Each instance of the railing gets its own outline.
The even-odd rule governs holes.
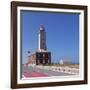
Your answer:
[[[79,69],[78,68],[74,68],[67,66],[61,67],[63,66],[56,67],[58,66],[41,66],[37,65],[39,66],[33,66],[40,69],[42,69],[49,70],[58,72],[62,72],[65,73],[78,75],[79,73]]]

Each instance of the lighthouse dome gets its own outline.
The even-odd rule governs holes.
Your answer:
[[[44,26],[42,24],[40,27],[40,30],[45,30]]]

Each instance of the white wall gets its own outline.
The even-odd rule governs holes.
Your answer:
[[[0,0],[0,90],[10,90],[10,1],[12,0]],[[76,89],[81,90],[90,90],[90,76],[89,79],[89,84],[87,85],[74,85],[70,86],[52,87],[38,88],[34,88],[31,90],[51,90],[49,89],[56,90],[54,89],[61,90],[78,90]],[[90,0],[18,0],[21,1],[31,1],[35,2],[36,1],[41,2],[39,1],[44,2],[56,3],[71,4],[75,4],[88,5],[90,4]],[[89,63],[88,68],[90,68],[90,60],[87,62]],[[89,15],[87,15],[90,16],[90,6],[88,7],[89,9]],[[89,30],[88,33],[89,35],[88,35],[90,39],[90,32]],[[90,52],[90,47],[88,47],[89,52],[88,50],[89,54]],[[90,23],[90,18],[88,16],[89,23]],[[90,69],[88,75],[89,77],[90,75]],[[87,46],[90,46],[90,41],[89,39],[89,45]],[[90,24],[89,26],[88,30],[90,29]],[[90,59],[90,54],[88,58]],[[21,89],[24,90],[26,89]]]

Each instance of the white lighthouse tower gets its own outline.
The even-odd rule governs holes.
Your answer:
[[[41,24],[39,31],[39,39],[38,37],[39,41],[38,45],[39,44],[38,46],[40,47],[38,47],[40,52],[41,51],[46,51],[47,50],[46,41],[46,36],[45,27],[42,25]]]

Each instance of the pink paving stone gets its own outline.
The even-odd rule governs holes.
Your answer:
[[[26,77],[47,77],[48,75],[48,74],[37,72],[25,72],[22,74]]]

